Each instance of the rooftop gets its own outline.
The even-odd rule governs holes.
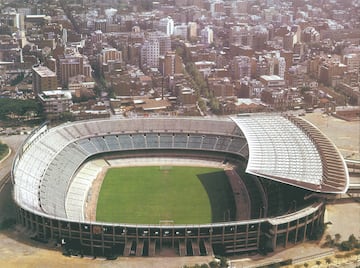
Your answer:
[[[37,67],[33,67],[33,69],[39,76],[44,77],[56,77],[56,76],[55,72],[54,72],[48,68],[44,66],[39,66]]]
[[[313,191],[331,193],[339,193],[346,192],[349,179],[345,163],[334,145],[315,127],[303,119],[297,118],[288,118],[278,115],[251,115],[248,114],[231,117],[244,133],[249,145],[249,160],[246,172],[252,174],[296,186]]]

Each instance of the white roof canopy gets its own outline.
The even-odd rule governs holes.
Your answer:
[[[252,115],[246,114],[231,118],[238,125],[245,135],[249,145],[249,159],[246,172],[251,174],[286,183],[315,191],[325,191],[322,189],[324,176],[323,171],[323,158],[319,151],[313,138],[302,127],[285,117],[278,115]],[[330,189],[324,192],[333,192]]]

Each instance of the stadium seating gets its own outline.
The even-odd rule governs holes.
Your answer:
[[[85,218],[84,207],[87,201],[88,194],[91,188],[93,182],[102,169],[109,165],[103,160],[99,159],[85,163],[85,165],[81,167],[79,171],[74,177],[73,181],[70,185],[66,198],[65,203],[66,214],[69,220],[84,220]]]
[[[117,120],[97,120],[66,124],[46,130],[34,135],[32,143],[27,147],[16,167],[15,173],[16,187],[14,191],[16,198],[26,207],[60,217],[76,219],[83,219],[83,205],[93,177],[94,177],[87,165],[78,172],[79,167],[91,156],[100,153],[127,150],[150,149],[183,149],[220,151],[224,152],[228,151],[240,154],[248,148],[241,132],[231,120],[211,120],[199,118],[180,118],[176,120],[170,118],[162,119],[153,118],[149,119],[141,118],[136,120],[131,119]],[[89,172],[89,181],[85,178]]]
[[[147,133],[146,136],[146,144],[147,148],[159,148],[159,135],[154,133]]]

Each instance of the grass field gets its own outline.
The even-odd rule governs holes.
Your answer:
[[[157,224],[161,221],[167,220],[171,221],[175,224],[199,224],[223,221],[225,217],[229,220],[227,215],[234,213],[235,209],[234,201],[226,175],[222,169],[198,167],[185,167],[181,166],[167,167],[152,166],[148,167],[140,167],[110,168],[106,174],[100,191],[97,208],[96,217],[97,221],[146,224]]]
[[[6,156],[8,154],[9,150],[8,146],[7,145],[0,142],[0,160]]]

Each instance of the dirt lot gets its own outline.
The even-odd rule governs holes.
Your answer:
[[[335,143],[339,150],[346,159],[353,159],[360,160],[360,121],[347,121],[331,116],[325,115],[320,112],[306,114],[304,118],[311,122],[316,126],[331,140]]]
[[[15,268],[21,267],[22,268],[38,268],[47,267],[57,268],[68,267],[82,267],[86,268],[105,267],[132,268],[144,268],[161,267],[178,268],[186,265],[207,263],[211,261],[211,257],[193,257],[189,258],[185,257],[167,257],[145,258],[138,258],[134,257],[128,258],[120,258],[116,260],[109,261],[101,259],[84,258],[74,257],[66,257],[62,255],[61,248],[50,247],[31,240],[27,240],[23,238],[23,234],[17,230],[13,229],[11,230],[0,232],[0,267]]]

